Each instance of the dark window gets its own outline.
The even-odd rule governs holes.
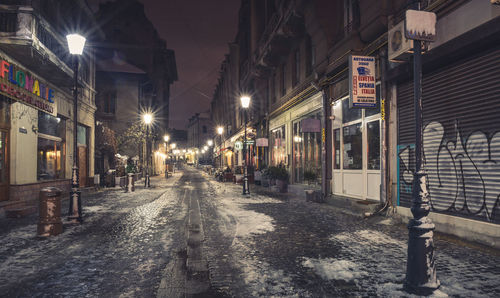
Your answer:
[[[314,48],[312,44],[312,40],[310,36],[308,34],[306,37],[306,76],[308,76],[311,74],[314,67],[315,61],[314,52]]]
[[[292,82],[293,86],[297,85],[298,81],[299,83],[300,71],[300,51],[298,48],[294,53],[294,67],[293,71]]]
[[[281,96],[284,96],[286,94],[285,81],[285,67],[284,63],[281,67],[280,82]]]
[[[65,121],[59,117],[55,117],[49,114],[39,111],[38,114],[38,132],[43,134],[57,137],[64,138],[65,132]]]
[[[104,92],[103,97],[103,109],[104,113],[111,114],[115,114],[116,110],[116,99],[117,95],[116,90],[111,90],[113,91],[108,91]]]
[[[202,131],[205,135],[207,132],[207,127],[204,125],[203,124]]]
[[[272,83],[271,94],[272,103],[275,103],[277,99],[277,92],[276,87],[278,86],[277,81],[277,75],[278,74],[274,73],[274,77],[271,80]]]

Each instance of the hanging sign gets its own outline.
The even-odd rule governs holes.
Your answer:
[[[375,58],[370,56],[360,56],[350,55],[349,63],[350,103],[350,108],[377,108],[376,94],[375,73]]]
[[[432,12],[413,10],[407,10],[405,17],[405,37],[408,39],[424,41],[435,41],[436,37],[436,14]]]
[[[234,144],[235,151],[236,150],[242,150],[243,148],[243,143],[240,141],[236,141]]]
[[[13,63],[6,61],[0,57],[0,93],[13,99],[55,116],[57,115],[55,100],[55,91],[46,84],[40,81],[36,77],[22,69]]]
[[[301,120],[300,126],[301,132],[305,133],[309,132],[311,133],[320,132],[321,130],[321,123],[319,119],[307,118],[309,119],[305,119]]]
[[[256,141],[256,146],[259,147],[268,147],[268,138],[257,138]]]

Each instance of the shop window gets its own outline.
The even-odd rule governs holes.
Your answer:
[[[341,156],[340,151],[340,129],[336,129],[333,131],[334,141],[334,154],[333,163],[334,169],[340,169],[340,160]]]
[[[202,127],[202,133],[205,134],[207,133],[207,127],[208,126],[204,125]]]
[[[272,150],[271,159],[272,165],[276,165],[275,166],[286,163],[286,147],[285,130],[285,126],[283,126],[277,129],[276,129],[271,132]]]
[[[360,120],[362,117],[362,109],[356,108],[349,108],[349,98],[342,100],[342,122],[344,123],[348,123],[353,121]]]
[[[59,117],[55,117],[49,114],[39,111],[38,114],[38,132],[46,135],[58,137],[62,139],[64,138],[65,130],[64,132],[65,125],[65,121]]]
[[[343,169],[362,169],[362,138],[361,123],[357,123],[355,124],[343,127]]]
[[[37,180],[47,180],[60,179],[64,178],[63,170],[64,152],[63,145],[62,141],[43,138],[39,136],[37,150],[38,154],[37,159]]]
[[[78,125],[77,130],[77,143],[80,145],[87,145],[87,128],[84,126]]]
[[[367,168],[373,170],[380,170],[380,122],[381,121],[377,120],[367,123],[367,134],[368,142],[367,153],[368,161]]]
[[[37,152],[37,180],[47,180],[60,179],[64,178],[65,142],[65,120],[59,117],[55,117],[49,114],[39,111],[38,116],[38,129]]]
[[[2,95],[0,95],[0,126],[2,127],[6,127],[10,126],[10,109],[9,98],[6,97]]]

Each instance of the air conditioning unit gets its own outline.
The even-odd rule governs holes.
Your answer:
[[[405,37],[404,26],[404,21],[402,21],[388,31],[388,56],[390,61],[395,62],[405,62],[409,60],[411,56],[411,51],[413,47],[413,40],[408,39]]]

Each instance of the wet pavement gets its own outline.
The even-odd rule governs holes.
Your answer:
[[[80,225],[71,225],[64,222],[64,234],[46,239],[36,237],[36,215],[19,220],[5,219],[0,222],[0,240],[0,296],[7,297],[150,297],[155,295],[158,287],[161,272],[177,248],[178,238],[182,236],[179,228],[183,225],[187,206],[182,201],[181,191],[174,187],[179,183],[180,175],[166,181],[158,177],[152,179],[152,189],[139,188],[134,193],[125,193],[121,190],[107,191],[82,197],[84,223]],[[67,209],[63,207],[63,215]]]
[[[250,196],[243,196],[241,185],[217,182],[206,173],[189,168],[167,180],[161,177],[153,177],[153,189],[138,189],[133,193],[118,191],[101,192],[84,197],[84,225],[66,225],[63,234],[46,239],[36,237],[36,217],[0,220],[0,296],[11,297],[155,297],[178,297],[196,293],[186,281],[186,265],[189,261],[189,250],[186,246],[189,206],[199,205],[201,236],[201,256],[206,262],[210,290],[197,293],[196,297],[282,297],[409,296],[401,290],[406,268],[407,231],[405,226],[388,217],[380,216],[364,219],[344,213],[328,205],[310,202],[290,195],[273,195],[252,185]],[[433,296],[482,297],[499,297],[500,251],[437,234],[435,238],[437,271],[442,287]]]

